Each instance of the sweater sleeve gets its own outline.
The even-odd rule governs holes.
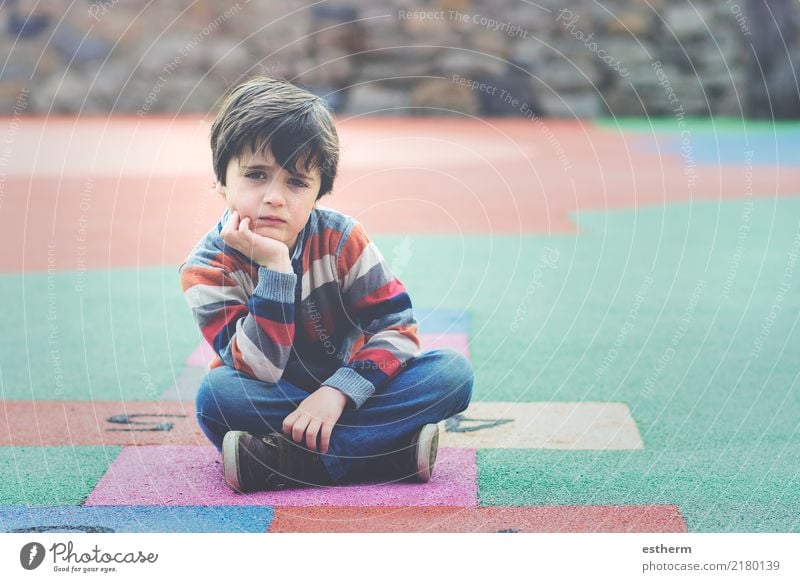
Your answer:
[[[365,342],[352,355],[348,363],[337,370],[324,384],[338,389],[350,397],[358,408],[405,366],[406,362],[419,353],[420,346],[410,298],[404,286],[390,271],[377,247],[369,240],[360,224],[356,224],[342,244],[337,259],[338,276],[344,304],[350,316],[360,327]]]
[[[252,273],[222,251],[215,253],[196,252],[180,269],[181,279],[184,296],[204,337],[225,364],[243,372],[255,379],[274,384],[281,378],[290,354],[295,332],[294,315],[294,293],[297,276],[293,273],[280,273],[262,266],[258,267],[258,281],[249,296],[246,289],[247,281],[252,288]]]

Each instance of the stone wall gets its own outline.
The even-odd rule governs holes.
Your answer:
[[[770,97],[774,116],[798,117],[796,74],[800,68],[798,3],[791,0],[683,0],[582,0],[574,2],[503,0],[380,0],[344,3],[336,0],[313,7],[290,0],[212,1],[76,0],[65,15],[61,3],[7,0],[0,12],[0,54],[9,56],[0,73],[0,113],[11,114],[20,91],[28,91],[27,112],[38,114],[134,114],[209,113],[229,86],[250,75],[265,74],[284,77],[326,96],[337,111],[345,115],[495,115],[604,116],[671,115],[679,106],[686,115],[770,116]],[[771,94],[753,89],[764,85],[753,54],[758,54]],[[780,26],[764,15],[776,14]],[[788,51],[776,39],[787,42]]]

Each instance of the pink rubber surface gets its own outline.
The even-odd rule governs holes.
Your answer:
[[[443,348],[451,348],[459,352],[469,360],[470,356],[467,334],[455,333],[445,333],[437,334],[420,334],[420,340],[422,351]]]
[[[195,348],[186,361],[186,366],[191,367],[207,367],[213,358],[215,354],[212,347],[205,341],[201,341]]]
[[[372,484],[352,484],[340,487],[312,488],[242,494],[232,491],[223,480],[221,455],[212,447],[170,446],[125,447],[89,497],[85,505],[265,505],[288,506],[361,506],[366,505],[385,506],[475,506],[477,502],[477,475],[475,451],[464,449],[440,449],[434,476],[430,483]]]

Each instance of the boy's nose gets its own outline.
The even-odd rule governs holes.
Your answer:
[[[265,191],[262,199],[264,204],[267,204],[273,206],[282,205],[285,198],[284,194],[280,188],[272,187],[268,187]]]

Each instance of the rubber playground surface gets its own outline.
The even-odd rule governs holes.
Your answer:
[[[207,122],[200,119],[25,119],[6,134],[10,145],[0,163],[1,295],[5,311],[0,351],[0,531],[183,532],[625,532],[800,532],[800,292],[800,125],[690,119],[682,134],[674,119],[579,121],[412,119],[339,120],[343,164],[333,195],[322,202],[359,218],[410,292],[425,346],[452,346],[471,358],[476,374],[473,402],[467,412],[443,423],[438,467],[431,483],[366,483],[244,495],[233,493],[222,481],[220,457],[195,425],[193,396],[210,357],[181,295],[177,268],[198,238],[217,221],[223,205],[212,192]]]

